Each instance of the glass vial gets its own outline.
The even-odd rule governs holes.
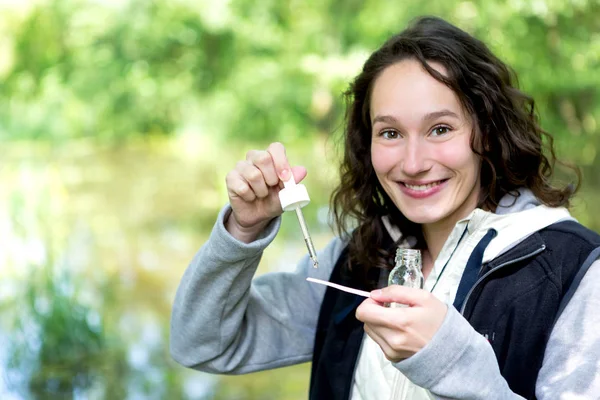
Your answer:
[[[398,248],[396,252],[395,261],[395,266],[390,273],[388,279],[388,285],[400,285],[409,287],[422,289],[424,284],[424,278],[422,272],[422,267],[421,250]],[[406,305],[397,303],[391,303],[390,307],[402,307]]]

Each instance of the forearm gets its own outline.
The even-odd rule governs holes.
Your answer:
[[[223,225],[224,220],[230,210],[227,206],[220,213],[210,238],[198,252],[186,270],[181,280],[174,302],[171,319],[171,352],[175,360],[186,366],[195,367],[213,358],[223,350],[223,325],[234,322],[227,319],[237,315],[235,309],[245,309],[252,279],[264,249],[273,239],[278,228],[279,220],[273,222],[265,236],[249,244],[241,243],[228,234]]]
[[[344,245],[339,239],[334,239],[319,255],[320,267],[315,269],[307,256],[302,259],[293,273],[268,273],[251,280],[263,250],[275,236],[279,222],[277,218],[257,240],[248,245],[234,240],[218,222],[208,242],[200,251],[185,273],[176,296],[171,323],[171,351],[173,358],[183,365],[209,372],[226,373],[243,373],[283,366],[311,360],[318,314],[325,289],[320,285],[312,285],[304,279],[309,276],[327,280]]]

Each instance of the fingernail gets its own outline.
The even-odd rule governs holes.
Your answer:
[[[283,181],[287,181],[289,178],[289,170],[287,169],[283,169],[280,173],[280,179]]]
[[[383,290],[378,289],[371,292],[374,296],[381,296],[383,292],[381,291]]]

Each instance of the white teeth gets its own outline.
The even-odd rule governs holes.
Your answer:
[[[438,182],[435,182],[424,185],[414,185],[406,184],[405,182],[405,186],[413,190],[418,191],[424,191],[429,189],[440,184],[439,180]]]

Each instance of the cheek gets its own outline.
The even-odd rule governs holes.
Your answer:
[[[449,146],[440,148],[440,150],[437,154],[437,159],[447,167],[459,173],[464,176],[478,176],[479,171],[481,164],[480,159],[469,147],[462,145],[458,146]]]
[[[385,147],[374,143],[371,148],[371,161],[374,169],[377,174],[382,174],[386,173],[393,168],[394,164],[394,157],[392,153],[389,149]]]
[[[481,162],[480,158],[470,150],[464,154],[462,160],[462,169],[464,174],[472,179],[477,180],[479,179],[479,175],[481,167]]]

